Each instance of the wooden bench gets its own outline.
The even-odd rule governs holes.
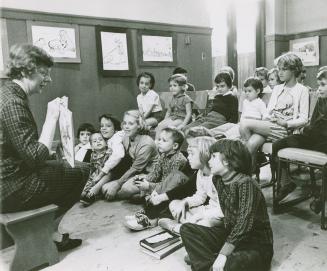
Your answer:
[[[13,260],[10,266],[10,271],[19,271],[40,269],[40,268],[55,264],[59,261],[58,252],[56,247],[52,239],[52,235],[54,231],[54,223],[55,213],[58,208],[57,206],[52,204],[47,206],[32,210],[13,213],[0,214],[0,222],[6,229],[12,238],[15,244],[15,251]]]

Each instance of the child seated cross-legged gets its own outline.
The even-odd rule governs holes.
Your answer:
[[[79,143],[75,146],[74,150],[75,154],[75,159],[76,161],[85,162],[89,163],[90,161],[92,150],[89,139],[91,134],[95,132],[95,129],[92,124],[88,123],[83,123],[78,127],[77,136]]]
[[[100,198],[100,195],[102,187],[109,179],[109,175],[104,175],[100,180],[96,179],[96,178],[110,155],[107,151],[107,145],[105,140],[100,132],[94,132],[90,137],[90,139],[92,150],[90,162],[91,164],[91,168],[89,177],[80,197],[80,202],[86,207],[93,203],[96,199]]]
[[[187,222],[210,227],[222,223],[223,214],[219,203],[217,191],[213,184],[208,162],[210,158],[209,148],[217,141],[211,137],[198,137],[193,139],[187,149],[189,162],[192,169],[197,169],[196,191],[193,195],[180,200],[174,200],[168,205],[171,213],[175,220],[164,218],[160,219],[158,223],[161,227],[173,232],[178,233],[182,224]],[[210,199],[206,205],[207,198]]]
[[[184,140],[183,134],[175,128],[168,127],[161,130],[158,140],[156,142],[158,150],[160,154],[159,158],[154,165],[153,171],[146,175],[137,175],[130,180],[135,186],[135,191],[139,190],[139,193],[147,199],[149,199],[151,194],[160,194],[172,189],[182,184],[187,180],[186,176],[179,171],[181,169],[185,166],[187,160],[179,150]],[[150,220],[146,215],[141,212],[142,215],[137,215],[126,218],[126,226],[134,230],[142,230],[156,225],[157,219]]]
[[[122,167],[126,169],[122,175],[115,172],[115,179],[107,183],[103,186],[102,191],[108,201],[116,198],[121,199],[127,199],[132,198],[132,196],[139,192],[139,190],[130,179],[138,174],[151,172],[153,168],[153,164],[156,162],[158,154],[156,148],[155,143],[151,137],[147,135],[148,131],[139,110],[131,110],[124,113],[124,118],[122,124],[124,135],[122,141],[125,154],[121,161],[115,168],[120,168],[120,174]]]
[[[209,166],[213,177],[213,181],[218,193],[220,205],[224,214],[223,223],[210,227],[188,223],[182,224],[180,232],[183,243],[188,254],[188,260],[191,264],[194,271],[211,270],[220,270],[237,271],[241,270],[262,271],[269,271],[273,254],[273,235],[266,206],[265,199],[258,184],[251,177],[251,156],[248,150],[239,140],[220,139],[210,149],[211,157],[209,161]]]
[[[147,72],[143,72],[138,75],[137,80],[137,85],[141,93],[137,97],[137,102],[139,110],[145,122],[148,127],[156,127],[161,120],[162,122],[163,116],[162,109],[160,100],[159,96],[153,89],[155,83],[155,79],[152,73]]]
[[[263,91],[263,85],[260,79],[252,77],[250,77],[244,81],[244,92],[243,111],[241,117],[241,121],[245,119],[249,119],[262,120],[268,117],[266,106],[264,102],[261,99]],[[240,138],[239,125],[231,123],[227,123],[220,126],[211,130],[215,134],[223,133],[226,137],[231,139]]]
[[[326,70],[322,70],[317,74],[318,88],[318,93],[319,97],[314,109],[310,122],[307,126],[305,126],[301,134],[294,134],[279,140],[272,144],[272,155],[274,162],[276,159],[278,151],[287,147],[308,149],[326,153],[327,155],[327,68]],[[289,178],[282,178],[282,186],[276,199],[279,203],[281,201],[296,188],[296,184],[288,179]],[[317,213],[321,211],[323,202],[319,199],[320,195],[315,195],[316,198],[310,206],[313,211]],[[282,162],[282,167],[285,168],[285,166]],[[286,174],[282,174],[283,177]]]
[[[184,75],[180,74],[175,74],[170,77],[168,81],[170,90],[173,95],[169,102],[166,114],[164,120],[159,123],[156,131],[157,137],[161,130],[166,127],[172,127],[170,126],[176,127],[180,130],[184,128],[191,120],[192,114],[192,105],[193,101],[189,96],[185,94],[187,79]]]
[[[144,208],[138,211],[133,215],[126,216],[125,218],[126,220],[140,218],[145,215],[149,220],[151,222],[155,225],[158,218],[167,217],[171,217],[171,214],[169,210],[169,205],[170,201],[177,199],[182,199],[186,197],[191,196],[196,192],[196,182],[197,170],[193,170],[188,163],[179,171],[186,175],[188,179],[185,183],[168,190],[162,193],[152,193],[150,197],[144,206]],[[203,136],[207,136],[212,137],[212,135],[208,129],[200,126],[191,128],[185,136],[187,144],[192,144],[191,143],[196,137]],[[138,226],[139,227],[142,229],[142,227]]]

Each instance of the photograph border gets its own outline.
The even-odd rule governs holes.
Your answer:
[[[293,52],[299,56],[303,62],[303,65],[306,66],[318,66],[320,61],[319,44],[319,36],[314,36],[310,37],[302,38],[290,40],[289,47],[290,45],[290,51]],[[309,62],[303,61],[303,59],[301,55],[302,54],[295,51],[294,50],[294,45],[299,44],[297,43],[302,43],[305,42],[313,42],[314,44],[316,55],[314,61]]]
[[[139,30],[137,35],[138,39],[138,64],[141,66],[176,66],[177,64],[177,40],[176,33],[172,32],[159,31],[153,30]],[[143,58],[143,46],[142,37],[145,36],[152,36],[167,37],[171,37],[172,39],[173,57],[173,61],[144,61]]]
[[[74,29],[75,33],[76,58],[64,57],[52,57],[54,58],[54,62],[63,63],[81,63],[80,49],[79,32],[79,27],[77,24],[59,23],[55,22],[51,22],[35,21],[27,20],[27,32],[28,42],[32,44],[33,44],[33,39],[32,26],[56,27],[61,27]]]
[[[96,44],[98,59],[98,64],[100,73],[104,76],[123,77],[134,76],[134,68],[133,61],[132,46],[131,33],[129,29],[125,28],[110,27],[104,26],[97,26],[96,29]],[[103,67],[103,52],[102,47],[101,34],[102,32],[115,33],[119,33],[126,34],[127,46],[128,66],[128,70],[104,70]]]

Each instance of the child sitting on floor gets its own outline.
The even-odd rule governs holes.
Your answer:
[[[107,145],[105,140],[100,132],[94,132],[90,137],[90,141],[92,149],[91,160],[90,158],[91,167],[90,174],[86,184],[83,190],[80,198],[80,202],[86,207],[93,203],[94,201],[100,197],[101,188],[109,179],[109,175],[105,175],[99,180],[95,180],[110,155],[107,151]]]
[[[173,126],[180,130],[184,128],[191,120],[192,114],[192,105],[193,101],[189,96],[185,94],[186,85],[187,83],[187,79],[184,75],[180,74],[175,74],[170,77],[168,81],[169,81],[169,88],[173,95],[168,105],[167,112],[164,120],[159,123],[157,129],[157,137],[163,128]]]
[[[188,160],[192,169],[197,169],[196,191],[193,195],[180,200],[175,200],[170,203],[169,208],[174,219],[164,218],[160,219],[158,223],[161,227],[178,234],[181,224],[178,223],[184,223],[188,222],[209,227],[222,223],[223,214],[221,210],[216,189],[213,184],[208,162],[210,158],[210,154],[209,150],[211,145],[212,145],[217,141],[211,137],[198,137],[194,139],[188,147]],[[207,197],[209,199],[208,203],[206,204]]]
[[[145,122],[148,127],[156,127],[161,120],[162,122],[163,116],[162,109],[160,100],[159,96],[153,89],[155,81],[153,74],[148,72],[143,72],[138,75],[137,80],[137,85],[141,93],[137,97],[137,102],[139,110]]]
[[[184,140],[183,134],[175,128],[166,127],[162,130],[156,143],[160,155],[158,161],[155,163],[153,171],[146,175],[136,175],[134,178],[134,185],[139,188],[139,191],[149,199],[151,194],[160,194],[172,189],[182,184],[187,180],[186,176],[178,171],[185,166],[187,160],[179,150]],[[126,222],[127,227],[134,230],[142,230],[156,225],[157,219],[150,220],[145,214],[141,216],[135,216],[127,217]]]
[[[76,161],[85,162],[89,163],[90,161],[92,150],[89,139],[91,134],[94,133],[95,129],[92,124],[86,123],[82,123],[79,127],[77,133],[77,137],[80,143],[76,145],[74,149],[75,155],[75,159]]]
[[[254,119],[259,120],[266,119],[268,115],[267,116],[267,111],[265,103],[261,99],[263,92],[263,84],[258,78],[250,77],[244,82],[244,96],[245,98],[243,102],[243,111],[241,117],[241,121],[245,119]],[[216,128],[212,129],[212,131],[215,135],[221,133],[227,137],[231,139],[240,138],[239,125],[231,123],[226,123],[226,124],[219,126]]]
[[[251,177],[251,156],[248,150],[240,141],[224,139],[220,139],[215,144],[210,147],[211,157],[209,161],[210,170],[213,175],[213,181],[218,193],[220,206],[224,214],[223,224],[219,224],[212,227],[205,227],[201,225],[186,223],[181,226],[180,232],[183,243],[188,254],[189,260],[194,271],[207,270],[240,270],[263,271],[269,271],[273,254],[273,235],[266,206],[265,199],[258,184]]]

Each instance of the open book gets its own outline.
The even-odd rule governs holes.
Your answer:
[[[72,113],[68,108],[68,97],[64,96],[61,99],[60,106],[59,125],[61,140],[63,151],[64,156],[67,161],[70,165],[72,167],[74,167],[74,133],[73,124]]]

